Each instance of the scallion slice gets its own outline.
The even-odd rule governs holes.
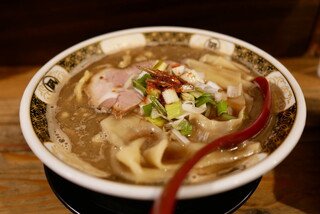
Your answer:
[[[150,100],[151,100],[153,105],[159,112],[160,113],[163,115],[167,115],[166,109],[165,108],[156,97],[152,95],[151,97],[150,95]]]
[[[208,103],[212,104],[216,104],[216,103],[213,99],[209,93],[209,95],[205,94],[201,96],[197,99],[197,100],[195,104],[196,107],[198,107],[204,104]]]
[[[193,101],[194,102],[195,101],[195,97],[189,93],[181,93],[181,98],[184,100]]]
[[[156,69],[161,71],[165,71],[168,65],[164,62],[162,61],[158,61],[153,67],[153,69]]]
[[[185,118],[177,120],[172,123],[172,127],[177,130],[180,131],[181,134],[185,136],[187,135],[191,135],[192,133],[192,127],[191,123],[186,119]]]
[[[145,87],[137,80],[136,79],[132,79],[133,88],[134,87],[137,89],[145,96],[147,95]]]
[[[217,115],[220,116],[225,113],[226,115],[228,112],[228,108],[227,101],[223,100],[225,101],[221,101],[216,104],[217,110]]]
[[[190,122],[188,120],[184,119],[179,123],[178,127],[179,125],[181,134],[185,136],[193,134],[192,133],[192,126]]]
[[[182,115],[182,104],[179,100],[178,102],[175,102],[170,104],[166,104],[165,107],[167,114],[168,119],[170,120],[178,117]]]
[[[151,76],[151,75],[147,73],[145,74],[141,77],[138,79],[137,78],[137,82],[139,82],[145,89],[147,86],[146,80],[152,77]]]
[[[198,98],[203,95],[203,92],[196,90],[197,91],[188,92],[196,98]]]
[[[150,103],[148,104],[143,106],[142,108],[144,112],[145,116],[150,116],[152,111],[152,106],[153,108],[152,103]]]
[[[147,117],[145,118],[154,124],[160,127],[162,127],[166,122],[166,120],[160,117],[156,118]]]

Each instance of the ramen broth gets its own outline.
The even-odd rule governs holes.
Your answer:
[[[49,124],[51,138],[64,149],[67,155],[60,157],[79,169],[85,168],[77,163],[76,158],[89,165],[84,171],[100,177],[124,182],[146,184],[161,184],[167,181],[184,161],[205,145],[221,135],[236,131],[245,127],[256,119],[262,107],[263,99],[258,87],[250,82],[257,74],[240,64],[225,56],[220,56],[208,51],[181,46],[158,46],[134,49],[109,55],[93,63],[75,75],[62,87],[55,105],[50,106],[49,117],[53,119]],[[207,84],[209,80],[213,88],[216,87],[215,79],[210,79],[210,71],[203,73],[201,65],[209,65],[220,72],[238,70],[242,78],[247,80],[241,83],[240,95],[228,99],[227,89],[218,85],[216,89],[222,94],[215,95],[201,91],[203,97],[209,96],[211,101],[204,104],[201,108],[216,108],[217,100],[228,100],[228,113],[230,118],[222,119],[210,110],[206,109],[203,113],[183,112],[178,117],[168,120],[169,112],[162,116],[152,104],[152,114],[158,114],[163,124],[159,124],[148,116],[143,111],[151,101],[147,101],[149,94],[145,96],[131,84],[134,80],[139,80],[140,70],[147,70],[152,67],[157,62],[162,62],[168,66],[166,71],[182,65],[186,68],[195,70],[201,81]],[[208,155],[195,166],[186,179],[186,183],[194,183],[210,180],[236,172],[250,166],[266,155],[262,150],[263,137],[269,134],[268,129],[254,139],[245,142],[234,148],[222,148]],[[136,94],[139,104],[129,109],[115,108],[116,104],[121,107],[121,103],[115,103],[113,107],[105,107],[105,102],[94,101],[90,93],[95,93],[92,89],[96,89],[100,83],[93,83],[95,75],[102,71],[114,70],[120,72],[133,66],[139,67],[139,72],[132,74],[122,87],[131,93],[140,92]],[[200,99],[188,95],[195,92],[189,88],[185,92],[176,90],[179,97],[178,102],[198,111],[200,107],[196,107],[194,102],[199,102]],[[172,131],[178,120],[187,121],[189,128],[186,132],[178,128]],[[149,85],[160,83],[157,75],[161,74],[149,69],[152,77],[157,76],[154,80],[149,77]],[[179,77],[186,88],[195,86]],[[164,98],[160,94],[159,101],[167,107]],[[163,91],[174,87],[159,86]],[[218,59],[222,62],[212,63],[211,59]],[[151,62],[152,66],[147,67],[143,62]],[[107,100],[111,100],[117,95],[111,94]],[[235,106],[244,102],[244,108]],[[195,100],[188,102],[188,98]],[[120,102],[119,96],[116,102]],[[74,157],[68,159],[68,155]],[[226,60],[229,65],[225,64]],[[201,71],[197,70],[198,66]]]

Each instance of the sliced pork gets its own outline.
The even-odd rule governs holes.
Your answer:
[[[90,105],[95,108],[104,112],[112,112],[116,116],[121,118],[122,116],[135,107],[143,100],[143,96],[138,93],[132,86],[131,81],[133,77],[139,73],[139,66],[147,67],[151,67],[155,61],[151,60],[149,61],[137,63],[129,67],[124,69],[114,68],[108,68],[103,70],[92,76],[88,84],[85,89],[85,92],[89,98]]]

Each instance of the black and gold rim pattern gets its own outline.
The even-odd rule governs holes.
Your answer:
[[[296,103],[286,110],[277,114],[276,123],[273,129],[272,130],[271,134],[268,139],[263,145],[263,151],[269,153],[273,152],[284,140],[287,137],[291,130],[295,120],[296,116],[297,109],[297,105]]]
[[[80,49],[69,55],[60,61],[59,60],[58,65],[70,72],[71,70],[79,64],[86,59],[90,58],[93,55],[102,54],[102,50],[99,42],[95,43]]]
[[[35,133],[41,142],[45,142],[50,140],[50,136],[49,135],[47,117],[46,119],[47,104],[41,100],[34,94],[33,95],[31,100],[30,111],[31,122],[34,129]]]
[[[293,126],[296,116],[297,104],[295,104],[283,112],[278,113],[275,126],[269,139],[265,143],[263,148],[265,152],[272,152],[279,146],[290,132],[290,131]],[[278,71],[278,69],[268,61],[252,51],[242,46],[236,44],[232,57],[249,67],[263,75],[266,76],[274,71]],[[46,118],[47,104],[39,99],[34,93],[33,95],[30,107],[30,114],[33,127],[36,134],[41,142],[45,142],[50,141],[47,120]],[[148,32],[143,34],[146,40],[146,45],[160,45],[167,44],[188,46],[190,39],[194,34],[182,32]],[[94,55],[103,54],[103,52],[99,42],[98,42],[80,49],[69,55],[56,64],[64,68],[69,72],[84,60]]]
[[[146,40],[147,45],[154,45],[152,44],[159,45],[169,44],[178,45],[183,45],[188,46],[189,44],[190,39],[193,34],[189,33],[181,32],[150,32],[148,33],[144,33],[144,36]]]
[[[278,69],[268,61],[259,55],[248,49],[244,47],[239,45],[235,45],[235,49],[232,56],[237,60],[246,65],[252,69],[258,72],[264,76],[266,76],[272,72],[274,71],[278,71]]]
[[[30,116],[33,128],[38,138],[42,143],[50,141],[50,138],[48,128],[48,123],[46,117],[47,108],[47,104],[40,99],[33,93],[30,105]],[[102,49],[101,51],[100,43],[94,43],[78,50],[71,54],[70,54],[56,64],[62,67],[69,72],[80,63],[94,55],[102,54]],[[39,81],[42,82],[44,81]]]

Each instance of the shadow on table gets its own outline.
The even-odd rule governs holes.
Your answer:
[[[275,168],[275,175],[274,193],[277,200],[279,202],[307,213],[318,213],[320,209],[320,197],[319,193],[320,189],[320,184],[319,180],[320,176],[320,132],[318,125],[320,120],[320,112],[307,112],[307,117],[306,126],[299,142],[292,152],[280,165]]]

